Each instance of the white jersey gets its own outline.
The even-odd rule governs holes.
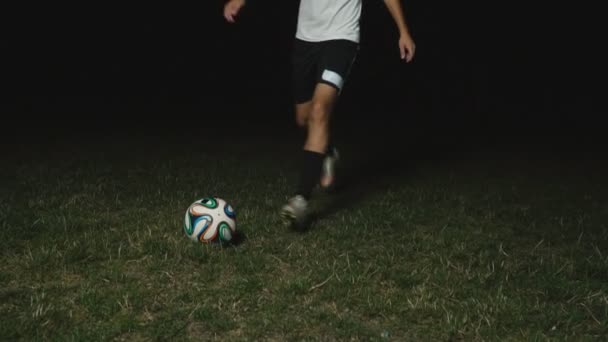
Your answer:
[[[361,0],[301,0],[300,4],[296,34],[296,38],[307,41],[320,41],[334,39],[347,39],[358,43],[360,38],[360,31],[359,22],[361,15]]]

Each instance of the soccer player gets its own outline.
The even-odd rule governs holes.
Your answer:
[[[307,223],[309,203],[313,189],[318,185],[327,190],[335,183],[335,166],[339,159],[338,151],[331,143],[329,122],[335,104],[343,88],[359,50],[360,36],[360,20],[363,0],[300,0],[292,58],[296,123],[306,130],[307,136],[301,151],[300,160],[300,176],[298,184],[293,195],[282,208],[281,214],[286,224],[302,228]],[[408,62],[412,60],[415,50],[415,45],[408,28],[400,0],[383,0],[399,31],[398,46],[401,58]],[[224,18],[233,24],[247,0],[228,0],[224,7]]]

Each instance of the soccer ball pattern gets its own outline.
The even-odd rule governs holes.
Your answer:
[[[207,197],[194,201],[188,208],[185,214],[184,223],[184,229],[186,234],[191,240],[203,243],[226,243],[231,241],[234,237],[236,233],[236,215],[232,206],[223,199],[218,197]]]

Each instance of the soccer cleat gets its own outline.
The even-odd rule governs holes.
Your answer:
[[[337,148],[332,148],[330,152],[328,152],[323,161],[320,183],[321,188],[326,190],[331,189],[335,185],[336,169],[337,164],[340,158]]]
[[[281,212],[281,216],[283,220],[284,225],[299,228],[303,227],[306,223],[308,207],[308,201],[304,197],[300,195],[296,195],[288,200],[287,204],[283,205]]]

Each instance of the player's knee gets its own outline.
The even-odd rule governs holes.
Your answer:
[[[313,102],[311,109],[310,116],[311,125],[312,124],[319,125],[323,125],[327,124],[329,117],[329,111],[326,105],[320,102]]]

